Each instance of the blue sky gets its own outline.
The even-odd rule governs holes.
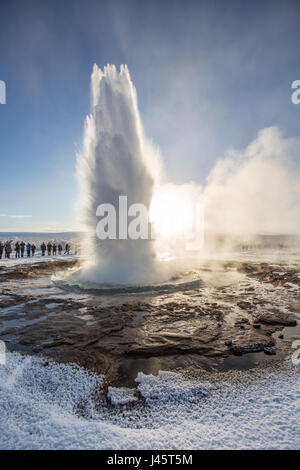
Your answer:
[[[76,152],[81,148],[84,118],[89,111],[90,98],[89,81],[94,61],[101,67],[108,63],[127,63],[138,94],[139,105],[146,133],[161,150],[167,175],[172,182],[181,183],[193,180],[203,184],[214,162],[229,147],[239,148],[247,145],[262,127],[278,125],[286,136],[299,136],[300,106],[291,104],[291,83],[300,77],[300,6],[299,2],[191,1],[70,0],[32,1],[0,0],[0,79],[7,83],[7,105],[0,105],[0,231],[68,230],[75,228],[74,205],[77,189],[75,175]]]

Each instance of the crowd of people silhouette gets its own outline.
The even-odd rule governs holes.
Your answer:
[[[12,241],[8,241],[4,242],[4,243],[0,241],[0,259],[5,258],[11,258],[13,250],[15,253],[15,258],[22,258],[26,255],[28,257],[34,257],[36,252],[36,244],[28,242],[26,244],[24,241],[18,242],[20,241],[15,242],[14,247]],[[41,251],[41,256],[45,256],[46,252],[48,256],[54,255],[53,256],[65,254],[70,254],[71,248],[70,243],[66,243],[64,249],[62,243],[50,242],[47,243],[43,242],[40,247]]]

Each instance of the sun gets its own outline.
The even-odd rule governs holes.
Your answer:
[[[193,231],[194,221],[194,207],[192,193],[185,188],[170,184],[166,184],[156,189],[150,206],[150,219],[154,232],[159,238],[168,239],[176,239],[186,237]]]

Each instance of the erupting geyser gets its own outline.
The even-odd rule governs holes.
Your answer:
[[[84,282],[122,284],[133,284],[150,283],[163,280],[162,266],[158,267],[153,242],[149,239],[99,239],[96,234],[96,228],[100,218],[96,216],[97,207],[101,204],[110,204],[115,207],[117,224],[119,219],[119,196],[127,196],[128,208],[133,204],[142,204],[149,209],[155,182],[155,153],[145,138],[138,109],[136,93],[127,66],[122,65],[119,72],[114,65],[108,65],[102,70],[94,65],[91,81],[92,95],[92,106],[91,113],[86,120],[83,152],[78,158],[78,175],[81,189],[80,193],[81,217],[86,229],[82,242],[87,258],[82,267],[75,275],[77,279]]]

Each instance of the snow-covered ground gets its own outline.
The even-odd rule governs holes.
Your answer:
[[[184,379],[178,374],[164,372],[156,376],[140,374],[137,379],[139,392],[145,401],[135,400],[128,390],[109,390],[113,401],[119,405],[115,408],[105,407],[96,412],[91,396],[101,383],[102,377],[90,374],[82,369],[68,365],[44,365],[40,359],[25,357],[15,353],[7,353],[5,365],[0,365],[0,447],[5,449],[26,448],[47,448],[56,449],[69,448],[124,449],[190,449],[213,448],[273,448],[300,449],[300,399],[299,384],[300,368],[287,361],[283,367],[255,371],[231,372],[208,381]],[[127,409],[120,404],[127,401],[132,404]]]
[[[42,256],[40,251],[37,251],[34,257],[27,257],[25,252],[24,258],[15,258],[14,252],[9,259],[3,257],[0,261],[0,267],[9,267],[25,265],[38,263],[43,262],[50,262],[62,260],[67,261],[65,260],[70,260],[75,259],[78,257],[73,254],[65,254],[53,256],[54,255],[48,256],[49,255]]]

